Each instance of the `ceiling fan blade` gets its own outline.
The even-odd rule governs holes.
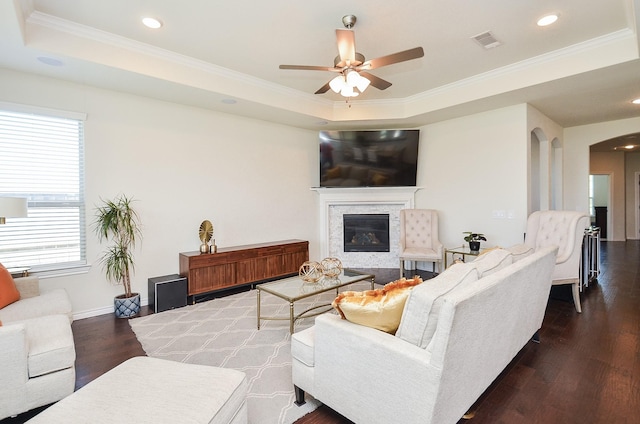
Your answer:
[[[357,68],[361,69],[365,69],[369,70],[401,62],[419,58],[424,56],[424,51],[422,47],[417,47],[415,48],[399,52],[385,56],[369,60],[365,62]]]
[[[330,89],[330,85],[328,81],[325,85],[324,85],[313,94],[323,94],[327,92]]]
[[[340,58],[341,61],[335,67],[342,67],[347,66],[347,62],[351,63],[355,62],[356,57],[355,42],[355,36],[353,30],[343,29],[336,29],[336,33],[338,49]]]
[[[380,90],[384,90],[392,85],[393,84],[389,82],[374,75],[367,72],[361,71],[360,74],[361,76],[366,78],[370,81],[372,86]]]
[[[341,70],[333,67],[319,66],[294,65],[279,65],[279,69],[300,70],[310,70],[329,71],[340,72]]]

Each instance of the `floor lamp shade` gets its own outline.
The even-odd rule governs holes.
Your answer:
[[[27,198],[15,197],[0,197],[0,224],[4,224],[6,218],[12,218],[27,217]]]

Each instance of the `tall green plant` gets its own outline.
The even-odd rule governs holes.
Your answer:
[[[133,200],[125,195],[121,195],[112,200],[101,200],[102,204],[96,208],[94,228],[100,242],[104,240],[111,241],[112,245],[108,247],[101,259],[102,266],[108,280],[116,284],[122,284],[124,288],[126,297],[132,297],[130,275],[135,271],[135,264],[132,252],[136,245],[136,241],[142,237],[140,221],[139,216],[132,206]]]

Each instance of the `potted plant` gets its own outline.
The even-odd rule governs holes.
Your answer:
[[[485,241],[487,240],[484,235],[485,234],[470,232],[465,232],[462,234],[465,234],[464,241],[469,243],[469,247],[471,251],[479,251],[480,247],[480,243],[481,241]]]
[[[124,288],[125,293],[114,297],[115,315],[119,318],[126,318],[138,314],[140,309],[140,294],[131,292],[131,275],[134,271],[135,266],[133,252],[137,239],[142,238],[139,216],[132,206],[132,199],[123,194],[112,200],[101,200],[101,205],[96,208],[94,228],[100,242],[104,240],[113,242],[107,249],[101,259],[102,266],[107,279],[117,285],[122,284]]]

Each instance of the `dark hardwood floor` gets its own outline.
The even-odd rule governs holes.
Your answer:
[[[603,242],[601,252],[601,275],[581,294],[583,314],[576,313],[569,294],[555,289],[548,305],[542,330],[540,344],[528,343],[507,368],[487,390],[472,409],[476,416],[467,423],[473,424],[556,423],[637,423],[640,410],[640,241]],[[129,358],[144,354],[127,321],[116,319],[111,314],[74,321],[73,328],[77,354],[77,389]],[[324,406],[297,421],[296,424],[349,424],[348,420]],[[377,283],[384,283],[396,279],[397,270],[375,270]],[[11,419],[1,420],[2,424],[22,423],[40,410],[36,410]],[[143,308],[143,314],[149,313],[148,308]]]

